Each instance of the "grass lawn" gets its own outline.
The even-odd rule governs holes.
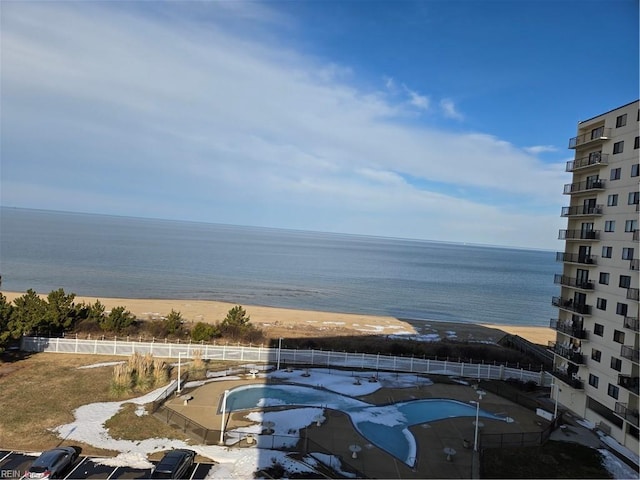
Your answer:
[[[481,478],[495,478],[505,479],[526,478],[557,479],[561,478],[582,479],[599,479],[612,478],[608,471],[603,467],[600,453],[593,449],[579,444],[566,442],[548,441],[543,447],[530,447],[487,449],[483,452],[481,471]]]
[[[76,445],[82,447],[84,454],[108,456],[117,453],[61,439],[50,429],[74,421],[73,411],[83,405],[98,402],[120,401],[140,396],[142,393],[134,393],[115,399],[110,393],[110,384],[113,372],[113,366],[83,369],[77,369],[81,366],[114,361],[126,361],[127,357],[119,356],[81,355],[49,353],[39,353],[17,358],[2,357],[0,364],[0,448],[24,451],[40,451],[60,445]],[[110,432],[116,438],[135,440],[158,437],[187,439],[181,431],[171,428],[151,415],[137,416],[133,404],[125,404],[123,409],[109,421]]]

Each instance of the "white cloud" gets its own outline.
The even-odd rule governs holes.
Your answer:
[[[536,155],[541,153],[550,152],[555,152],[558,150],[555,146],[549,145],[538,145],[540,146],[536,146],[524,147],[523,149],[524,151],[533,155]]]
[[[429,98],[402,86],[412,105],[357,86],[356,74],[350,67],[305,56],[269,36],[254,40],[207,15],[210,3],[198,4],[201,22],[180,18],[167,23],[112,4],[83,4],[72,8],[66,3],[13,4],[3,9],[2,54],[3,153],[2,202],[8,205],[199,220],[207,221],[502,244],[531,245],[556,239],[557,232],[549,237],[549,217],[543,215],[560,204],[564,172],[555,165],[546,165],[525,151],[494,136],[476,132],[456,133],[404,121],[414,118],[415,108],[429,109]],[[288,20],[260,11],[254,14],[282,26]],[[391,77],[384,84],[389,92],[398,87]],[[242,18],[253,18],[249,11]]]
[[[457,111],[456,107],[453,101],[449,99],[442,99],[440,102],[440,106],[443,113],[445,117],[454,119],[461,120],[465,117],[461,113]]]
[[[406,85],[403,85],[405,91],[409,97],[409,101],[410,105],[422,110],[428,110],[430,106],[430,99],[428,96],[420,94],[417,92],[408,88]]]
[[[385,87],[388,91],[395,94],[398,90],[398,88],[395,81],[392,77],[384,77],[384,81]]]

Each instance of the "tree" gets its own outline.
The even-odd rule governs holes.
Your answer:
[[[108,315],[102,319],[100,325],[103,330],[118,333],[122,333],[126,329],[135,323],[136,317],[128,311],[122,305],[117,307],[114,307]]]
[[[46,301],[39,297],[34,290],[30,289],[22,296],[14,299],[14,307],[12,311],[8,327],[11,334],[14,338],[18,338],[22,335],[34,332],[39,332],[45,324],[45,318],[48,306]]]
[[[183,319],[181,313],[172,309],[165,321],[166,330],[168,334],[173,334],[177,333],[181,330],[182,326]]]
[[[250,324],[250,317],[246,315],[246,311],[240,306],[238,305],[229,310],[226,317],[222,322],[222,327],[243,327]]]
[[[12,335],[9,329],[9,323],[13,307],[12,307],[11,303],[7,301],[6,297],[0,293],[0,351],[4,350],[5,346]]]
[[[220,331],[224,336],[228,336],[232,338],[241,338],[245,340],[252,341],[259,339],[262,335],[262,331],[250,324],[250,318],[241,306],[237,305],[229,310],[226,317],[220,324]]]
[[[81,310],[74,304],[75,294],[73,293],[67,295],[61,287],[60,289],[50,292],[47,298],[47,308],[44,321],[52,332],[57,333],[61,333],[69,330],[73,328],[79,317]]]
[[[98,300],[96,300],[95,304],[91,305],[87,307],[87,319],[95,321],[100,324],[103,320],[105,316],[105,306]]]

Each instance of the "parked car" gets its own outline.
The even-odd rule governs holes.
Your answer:
[[[36,459],[25,473],[22,479],[38,479],[42,480],[58,478],[62,478],[66,470],[74,463],[78,456],[77,451],[71,447],[58,447],[44,452]]]
[[[184,477],[189,469],[194,463],[196,453],[192,450],[186,449],[176,449],[166,453],[159,463],[156,466],[151,475],[151,478],[162,479],[180,479]]]

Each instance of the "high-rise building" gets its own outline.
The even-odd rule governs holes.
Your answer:
[[[564,240],[564,251],[557,253],[557,261],[562,263],[562,273],[555,276],[555,283],[560,286],[560,296],[551,300],[558,309],[557,318],[551,320],[550,327],[557,331],[556,340],[550,346],[554,353],[554,386],[551,394],[560,404],[589,421],[634,452],[639,449],[639,271],[639,155],[640,104],[636,101],[578,123],[577,137],[569,139],[569,148],[575,151],[574,159],[566,163],[566,171],[572,173],[572,181],[564,186],[567,203],[560,215],[567,220],[567,228],[559,231],[559,239]]]

